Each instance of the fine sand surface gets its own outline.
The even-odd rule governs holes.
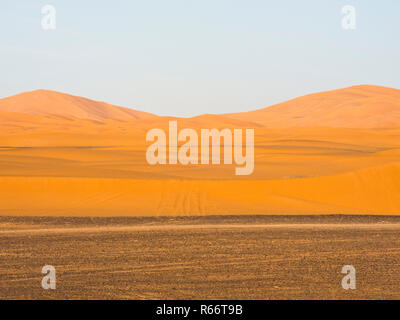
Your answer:
[[[242,113],[230,114],[229,116],[233,118],[242,120],[253,121],[267,127],[310,127],[321,126],[355,128],[366,128],[389,127],[400,126],[400,114],[399,110],[400,102],[400,90],[377,86],[366,85],[362,86],[357,86],[308,95],[301,97],[272,106],[258,110]]]
[[[400,299],[400,217],[390,216],[315,216],[233,216],[132,218],[0,217],[0,299],[6,299],[352,299]],[[41,289],[41,270],[44,265],[53,265],[56,269],[57,289],[53,291]],[[344,290],[341,285],[343,265],[353,265],[356,269],[356,290]]]
[[[0,100],[0,215],[35,216],[169,216],[252,214],[355,214],[395,215],[400,214],[400,90],[382,87],[365,85],[309,95],[267,108],[238,114],[205,115],[189,118],[163,117],[53,91],[39,90],[20,94]],[[168,124],[170,120],[178,121],[178,129],[191,128],[196,130],[216,128],[244,129],[252,127],[255,131],[254,172],[247,176],[235,176],[235,169],[239,165],[149,165],[146,161],[146,150],[152,142],[146,142],[146,132],[153,128],[162,128],[168,135]]]
[[[249,176],[235,176],[235,165],[200,165],[194,166],[172,165],[149,165],[145,160],[145,132],[133,133],[125,140],[119,140],[120,135],[111,136],[94,135],[88,143],[98,141],[109,146],[40,146],[0,148],[0,215],[117,216],[199,215],[218,214],[400,214],[400,129],[320,129],[256,129],[256,136],[254,173]],[[60,143],[65,139],[85,140],[85,135],[61,134]],[[47,141],[44,136],[39,135],[40,141]]]

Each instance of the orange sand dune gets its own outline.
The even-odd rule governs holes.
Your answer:
[[[99,102],[84,98],[47,90],[37,90],[20,94],[2,99],[0,99],[0,112],[14,112],[35,115],[56,115],[71,116],[75,118],[98,120],[113,119],[142,119],[151,118],[156,116],[145,112],[132,110],[132,109],[115,106],[103,102]]]
[[[400,126],[400,90],[383,87],[365,85],[307,95],[279,104],[259,110],[242,113],[230,114],[225,115],[237,119],[255,122],[264,126],[271,127],[310,127],[317,126],[349,128],[364,128],[395,127]]]
[[[179,215],[237,214],[399,214],[400,207],[400,181],[400,163],[364,169],[342,174],[324,177],[281,180],[248,180],[242,181],[222,180],[218,181],[206,180],[150,180],[87,178],[42,178],[6,177],[0,178],[0,187],[2,198],[0,205],[0,215],[33,215],[114,216]]]
[[[55,92],[36,91],[0,100],[0,215],[57,215],[94,216],[234,214],[400,214],[400,115],[399,90],[372,86],[358,86],[299,98],[273,107],[247,113],[223,115],[205,115],[189,118],[161,117]],[[169,120],[178,120],[178,128],[255,128],[255,155],[254,174],[247,176],[235,176],[235,165],[149,165],[146,161],[146,131],[151,128],[161,128],[167,131]]]
[[[286,179],[332,175],[364,168],[398,162],[400,146],[400,129],[380,129],[296,128],[290,130],[255,128],[255,169],[252,175],[239,177],[234,175],[235,165],[165,165],[150,166],[145,160],[146,142],[146,131],[134,128],[126,131],[118,131],[114,128],[102,129],[103,130],[82,132],[78,130],[52,132],[51,136],[45,131],[9,134],[2,139],[3,145],[0,145],[0,176],[39,177],[99,177],[133,179],[203,179],[222,180]]]

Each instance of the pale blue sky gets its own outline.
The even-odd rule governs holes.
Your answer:
[[[162,115],[190,116],[205,113],[237,112],[259,108],[309,93],[339,88],[357,84],[373,84],[400,88],[400,0],[394,0],[210,0],[143,0],[139,1],[71,0],[1,0],[0,5],[0,98],[21,92],[40,88],[56,90]],[[53,4],[57,11],[57,30],[45,31],[41,28],[41,7],[46,4]],[[343,30],[341,24],[341,8],[347,4],[355,6],[357,15],[357,30]]]

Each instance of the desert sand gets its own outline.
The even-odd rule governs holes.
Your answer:
[[[301,97],[275,106],[239,114],[203,115],[190,118],[163,117],[53,91],[39,90],[20,94],[0,100],[0,276],[0,299],[399,299],[400,293],[399,246],[400,214],[400,90],[373,86],[358,86]],[[253,128],[255,132],[254,174],[236,177],[233,165],[149,165],[146,161],[146,131],[153,128],[167,129],[169,120],[177,120],[179,129],[226,128]],[[41,268],[49,263],[57,269],[57,290],[43,290]],[[357,271],[357,290],[344,290],[341,286],[343,265],[353,265]]]
[[[355,128],[371,128],[396,127],[400,126],[400,114],[399,110],[400,94],[399,90],[390,88],[367,85],[362,85],[320,93],[312,94],[301,97],[276,105],[259,110],[227,115],[232,118],[256,122],[268,127],[310,127],[321,126]]]
[[[241,114],[203,115],[191,118],[163,117],[53,91],[39,90],[20,94],[0,100],[0,215],[43,216],[130,216],[265,214],[384,214],[394,215],[400,213],[400,90],[374,86],[358,86],[305,96],[274,106]],[[178,128],[255,128],[255,172],[248,176],[234,176],[234,165],[149,165],[146,161],[146,131],[152,128],[167,128],[169,120],[178,120]]]

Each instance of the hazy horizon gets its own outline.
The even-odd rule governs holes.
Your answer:
[[[114,104],[112,101],[108,101],[96,100],[86,96],[77,96],[67,92],[59,91],[43,88],[37,88],[39,89],[28,90],[30,91],[21,92],[5,97],[0,97],[0,99],[11,97],[15,95],[32,92],[39,91],[47,91],[69,95],[83,98],[95,101],[96,102],[103,102],[115,106],[124,108],[128,108],[137,111],[145,111],[138,108]],[[215,112],[209,113],[196,113],[189,115],[160,114],[152,113],[153,114],[159,116],[173,117],[185,119],[183,118],[189,118],[201,116],[206,114],[223,115],[228,113],[222,112],[221,113]],[[279,104],[283,102],[287,102],[293,100],[297,98],[302,97],[302,95],[298,97],[295,97],[284,101],[280,101],[275,104],[271,105],[258,107],[254,109],[242,110],[238,113],[243,112],[254,111],[262,109]],[[325,91],[326,92],[339,90],[343,89],[347,89],[351,87],[366,87],[370,86],[375,87],[381,87],[376,85],[368,84],[361,84],[359,85],[354,85],[349,87],[343,88],[337,88]],[[322,92],[311,92],[304,95],[303,96],[307,96],[313,94],[324,93]],[[399,90],[398,88],[393,88],[381,86],[384,88],[387,88]]]

